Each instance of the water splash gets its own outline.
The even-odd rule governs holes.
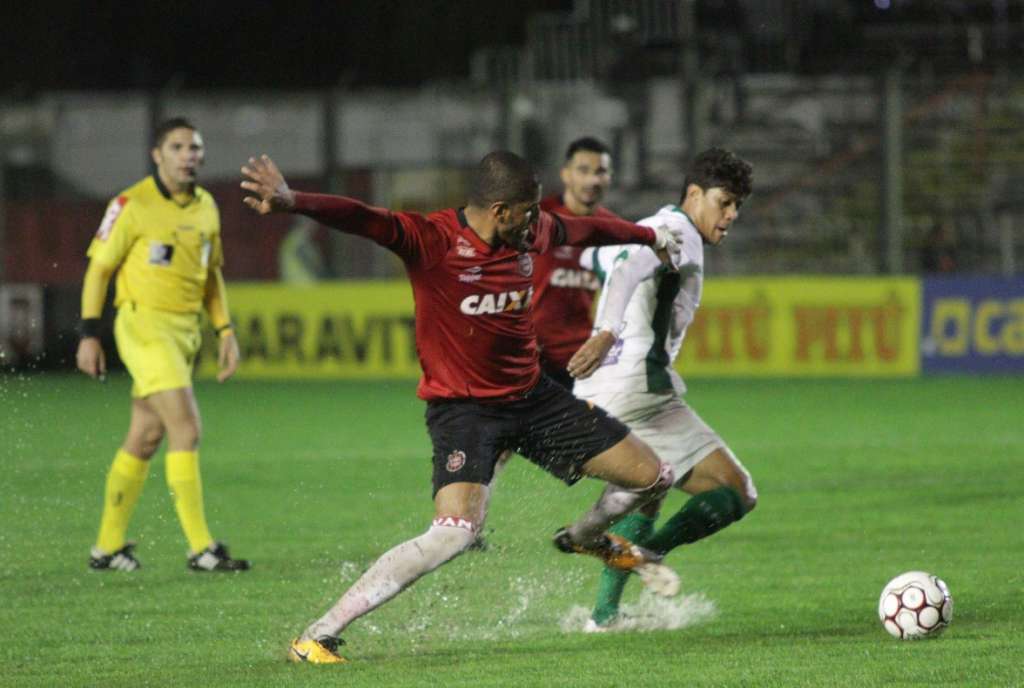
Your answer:
[[[660,597],[643,591],[635,603],[621,605],[619,618],[608,630],[615,632],[635,631],[674,630],[684,628],[708,621],[716,616],[718,611],[714,601],[708,598],[702,593],[696,593],[669,598]],[[560,627],[563,632],[569,633],[582,632],[590,616],[591,609],[576,605],[560,620]]]

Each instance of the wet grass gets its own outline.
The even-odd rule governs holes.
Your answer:
[[[1024,576],[1020,573],[1024,432],[1021,380],[940,378],[914,381],[694,381],[689,400],[728,441],[754,475],[762,498],[757,510],[733,528],[670,556],[695,604],[662,610],[663,630],[590,636],[576,630],[592,597],[598,571],[593,561],[559,555],[548,543],[551,532],[586,507],[599,491],[595,483],[566,488],[523,461],[514,461],[499,480],[488,525],[491,550],[464,555],[345,632],[350,666],[294,667],[282,661],[288,640],[325,609],[384,549],[425,529],[431,515],[429,445],[411,383],[198,383],[205,425],[202,460],[208,515],[215,534],[255,564],[251,573],[227,577],[190,574],[185,569],[185,545],[165,487],[159,455],[131,526],[144,569],[131,575],[90,573],[85,562],[97,528],[104,476],[127,423],[128,379],[116,375],[104,386],[73,376],[0,377],[0,625],[0,685],[33,686],[734,686],[1021,685],[1024,681],[1019,654]],[[875,614],[878,593],[889,578],[909,568],[930,570],[948,581],[955,599],[955,620],[945,635],[933,641],[902,643],[884,633]]]

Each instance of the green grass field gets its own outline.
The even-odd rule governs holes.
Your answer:
[[[761,494],[757,511],[711,539],[674,552],[667,561],[682,574],[685,598],[651,612],[659,622],[681,628],[589,636],[577,631],[597,583],[597,561],[560,554],[550,545],[550,534],[585,508],[600,490],[592,481],[570,489],[519,459],[500,477],[488,525],[491,550],[467,553],[347,630],[347,667],[293,666],[283,661],[288,640],[319,614],[386,548],[425,530],[431,516],[429,449],[419,402],[410,383],[198,383],[197,390],[204,416],[203,467],[208,516],[215,534],[255,563],[251,573],[234,576],[195,575],[185,570],[185,545],[165,485],[159,454],[130,529],[145,568],[133,574],[89,572],[85,562],[97,528],[104,476],[127,422],[128,379],[117,375],[105,386],[75,376],[0,376],[0,486],[1,686],[670,686],[1024,686],[1022,556],[1024,413],[1021,379],[928,379],[912,381],[695,381],[688,399],[727,440],[751,471]],[[902,643],[885,634],[876,616],[877,597],[888,578],[914,568],[942,575],[955,597],[955,619],[945,635],[933,640]],[[640,595],[635,582],[626,595],[632,605]]]

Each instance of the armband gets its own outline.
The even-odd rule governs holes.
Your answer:
[[[91,338],[89,337],[99,338],[101,333],[101,318],[85,318],[81,320],[79,330],[80,338]]]

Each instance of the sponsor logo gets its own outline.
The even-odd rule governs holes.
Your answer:
[[[151,240],[149,254],[149,263],[153,265],[166,266],[170,265],[174,251],[174,246]]]
[[[482,267],[478,266],[472,266],[465,269],[458,277],[459,281],[469,283],[475,282],[482,278]]]
[[[579,288],[593,291],[597,291],[600,287],[600,282],[594,273],[581,269],[557,268],[552,272],[550,279],[550,284],[555,287],[572,288]]]
[[[109,204],[99,227],[95,235],[98,240],[103,241],[107,240],[117,219],[127,203],[129,199],[125,196],[119,196]]]
[[[458,471],[465,465],[466,459],[466,454],[460,450],[454,450],[448,455],[446,463],[446,470],[453,473]]]
[[[459,257],[471,258],[476,256],[476,251],[469,241],[462,237],[459,237],[456,242],[456,252]]]
[[[461,312],[468,315],[482,315],[523,310],[528,307],[533,295],[532,287],[526,290],[502,292],[498,294],[475,294],[465,297],[460,304]]]
[[[528,254],[518,254],[518,268],[521,275],[525,277],[530,277],[533,273],[533,264],[532,257]]]
[[[434,518],[431,525],[439,526],[463,528],[472,532],[476,529],[472,521],[459,517],[444,516]]]

